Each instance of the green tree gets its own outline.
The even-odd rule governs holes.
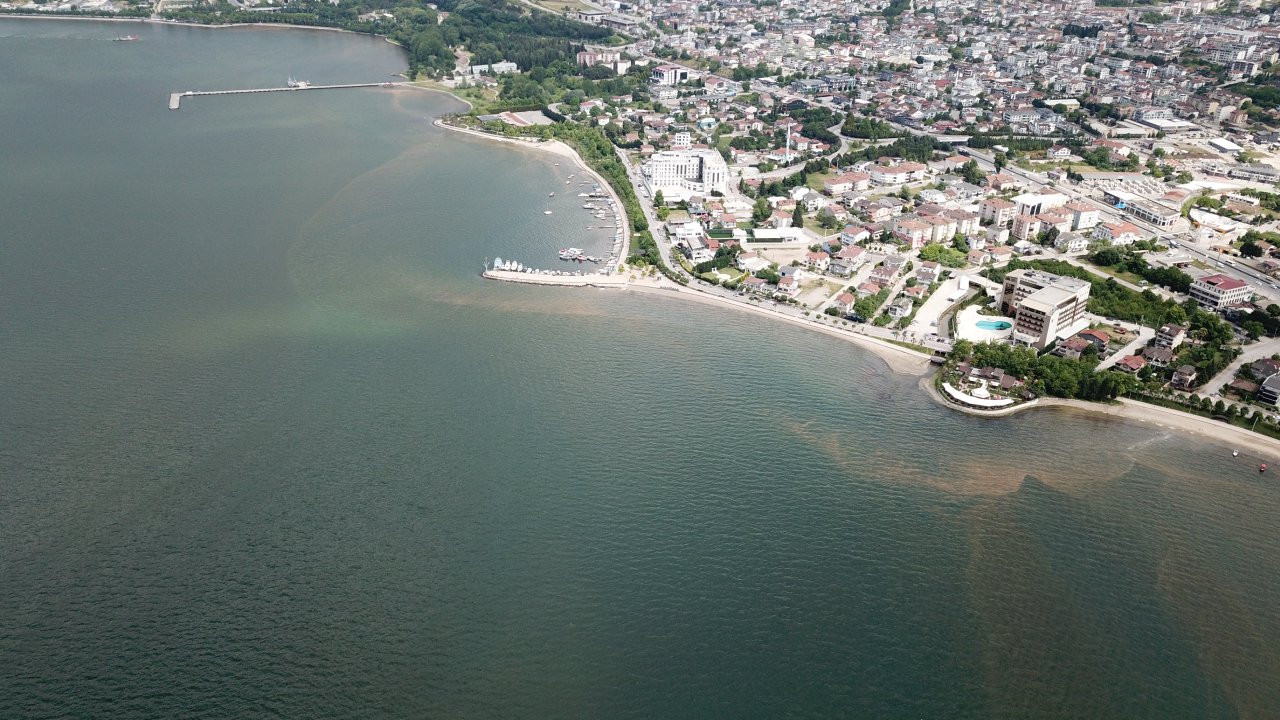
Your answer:
[[[792,213],[792,227],[803,227],[804,221],[802,206],[798,203]]]
[[[965,181],[971,184],[977,185],[985,178],[985,174],[980,169],[976,161],[970,158],[961,168],[961,174]]]
[[[770,217],[772,213],[767,198],[761,195],[756,201],[753,207],[752,216],[753,221],[757,224],[763,222]]]
[[[655,192],[653,198],[653,202],[656,207],[661,207],[665,206],[665,199],[663,194],[660,189]]]

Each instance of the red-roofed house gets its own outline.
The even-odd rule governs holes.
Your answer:
[[[820,272],[825,272],[828,268],[830,264],[830,256],[825,252],[808,252],[805,257],[807,265],[812,268]]]
[[[1095,239],[1104,240],[1112,246],[1120,246],[1129,245],[1141,239],[1141,230],[1129,222],[1118,222],[1116,223],[1102,223],[1095,228],[1093,235]]]
[[[1136,373],[1146,366],[1147,362],[1144,358],[1138,355],[1130,355],[1122,358],[1115,364],[1116,369],[1127,372]]]

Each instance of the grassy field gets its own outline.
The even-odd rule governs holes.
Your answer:
[[[809,188],[818,192],[822,192],[823,188],[823,183],[834,176],[834,173],[828,172],[809,174],[807,177],[806,184]]]
[[[1091,270],[1100,273],[1128,282],[1138,286],[1144,279],[1140,276],[1130,272],[1124,271],[1118,271],[1113,268],[1099,265],[1090,262],[1088,263]]]
[[[417,86],[449,92],[471,103],[476,110],[482,110],[496,103],[498,98],[498,90],[494,88],[477,87],[451,88],[433,80],[419,80],[412,83]]]
[[[574,12],[595,9],[590,6],[575,0],[533,0],[536,5],[558,13]]]

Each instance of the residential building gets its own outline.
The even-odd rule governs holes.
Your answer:
[[[833,195],[839,195],[847,192],[865,190],[869,187],[870,175],[866,173],[856,172],[851,172],[832,177],[823,182],[823,189]]]
[[[937,282],[941,274],[942,269],[938,262],[932,261],[921,261],[916,271],[916,276],[919,281],[927,285]]]
[[[927,166],[909,161],[892,166],[885,166],[877,165],[872,167],[870,173],[870,179],[878,185],[894,185],[906,183],[915,180],[923,179],[927,170]]]
[[[908,316],[914,308],[913,303],[909,298],[901,297],[894,300],[887,309],[887,313],[890,317],[897,318],[903,318]]]
[[[1178,367],[1175,371],[1171,379],[1172,384],[1176,387],[1182,389],[1190,389],[1194,387],[1197,376],[1196,368],[1191,365],[1187,364]]]
[[[1093,238],[1105,241],[1112,246],[1128,246],[1141,239],[1141,232],[1136,226],[1126,222],[1119,222],[1115,223],[1102,223],[1094,229]]]
[[[1073,201],[1065,205],[1064,209],[1070,211],[1072,216],[1071,230],[1087,230],[1093,228],[1100,222],[1101,216],[1100,210],[1090,204],[1080,201]]]
[[[612,65],[619,62],[622,58],[621,52],[616,50],[586,50],[576,53],[576,61],[578,65],[586,66],[601,65]]]
[[[1280,373],[1276,373],[1266,378],[1260,385],[1255,398],[1259,402],[1275,406],[1280,404]]]
[[[1147,365],[1147,361],[1140,355],[1129,355],[1119,359],[1114,366],[1117,369],[1125,372],[1136,373],[1141,370]]]
[[[989,198],[983,200],[980,205],[980,217],[983,222],[988,222],[998,227],[1007,227],[1017,214],[1017,207],[1013,202],[1000,198]]]
[[[1142,354],[1149,364],[1158,367],[1166,367],[1174,359],[1174,355],[1173,351],[1167,348],[1155,346],[1151,346],[1143,349]]]
[[[1069,254],[1079,254],[1087,251],[1089,244],[1089,240],[1078,233],[1072,232],[1060,233],[1054,242],[1055,249],[1061,252]]]
[[[1154,343],[1156,347],[1165,348],[1172,350],[1180,346],[1185,341],[1187,329],[1179,325],[1167,324],[1159,328],[1154,339]]]

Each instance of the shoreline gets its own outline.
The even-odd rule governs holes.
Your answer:
[[[246,23],[201,23],[150,17],[122,17],[106,15],[78,15],[66,13],[20,13],[9,11],[0,11],[0,18],[16,18],[46,20],[63,20],[109,22],[126,22],[217,29],[244,27],[334,32],[380,37],[399,46],[385,36],[332,27],[260,22]]]
[[[1027,410],[1046,408],[1068,413],[1084,413],[1107,416],[1128,421],[1135,421],[1193,435],[1225,445],[1236,447],[1280,461],[1280,440],[1244,428],[1208,418],[1126,398],[1119,398],[1113,403],[1102,403],[1073,399],[1045,397],[1004,410],[984,411],[963,407],[945,399],[933,385],[929,378],[922,378],[919,384],[922,390],[938,404],[957,412],[981,418],[1005,418]]]
[[[810,320],[774,312],[768,309],[708,294],[696,289],[670,284],[651,284],[633,281],[628,283],[625,289],[647,294],[655,294],[669,297],[678,296],[689,300],[731,308],[789,323],[852,343],[870,351],[884,362],[889,369],[896,374],[924,376],[929,375],[932,364],[926,356],[906,348],[857,333],[826,326]]]

